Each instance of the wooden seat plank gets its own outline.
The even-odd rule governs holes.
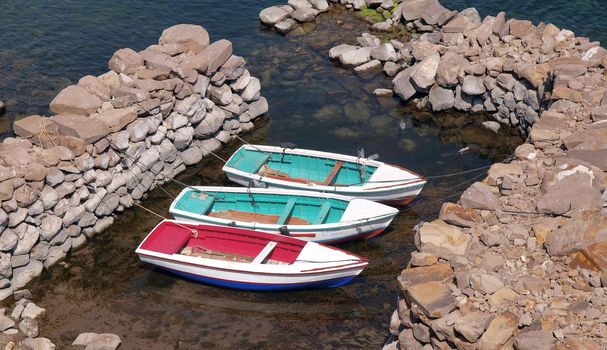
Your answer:
[[[322,185],[326,186],[330,185],[343,165],[343,162],[341,161],[337,161],[329,174],[322,183]]]

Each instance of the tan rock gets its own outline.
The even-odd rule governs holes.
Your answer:
[[[514,175],[519,176],[523,174],[523,168],[518,164],[512,163],[508,164],[502,163],[495,163],[489,168],[487,182],[488,185],[494,186],[498,185],[498,182],[504,177],[510,175]]]
[[[110,88],[102,82],[96,77],[88,75],[80,79],[77,85],[83,87],[88,91],[99,98],[100,100],[104,101],[108,101],[110,98]]]
[[[420,308],[425,315],[431,318],[438,318],[443,317],[450,313],[457,305],[456,299],[451,295],[449,287],[445,282],[432,281],[430,282],[422,283],[412,286],[407,290],[406,294],[410,299],[412,304]]]
[[[482,221],[482,218],[478,211],[471,209],[463,207],[457,204],[446,202],[448,203],[444,203],[439,214],[439,218],[445,222],[454,225],[464,227],[472,227],[474,224]]]
[[[483,210],[483,209],[490,210],[495,210],[499,209],[499,203],[496,197],[491,190],[489,186],[485,184],[480,182],[476,182],[465,191],[460,198],[460,202],[464,207]]]
[[[489,304],[493,307],[497,308],[499,310],[504,310],[514,305],[519,297],[519,295],[510,288],[504,287],[491,294],[488,298]]]
[[[181,44],[185,51],[190,51],[194,53],[200,53],[204,48],[208,46],[210,41],[208,33],[204,28],[198,25],[188,24],[178,24],[164,30],[159,40],[159,45],[175,43]]]
[[[11,199],[13,195],[14,190],[13,181],[9,180],[5,180],[5,181],[0,182],[0,200],[2,201],[6,201]]]
[[[447,224],[442,220],[439,219],[432,222],[425,222],[418,230],[421,249],[420,250],[424,252],[433,254],[444,257],[451,255],[466,255],[468,251],[471,236],[463,232],[458,227]]]
[[[489,326],[478,342],[478,350],[492,350],[499,349],[503,345],[511,338],[518,327],[518,317],[512,313],[506,312],[497,315],[491,322]]]
[[[16,134],[24,138],[29,138],[35,135],[42,133],[57,134],[58,130],[56,125],[48,118],[37,115],[32,115],[25,118],[15,121],[13,125],[14,131]]]
[[[108,127],[101,121],[80,115],[68,114],[61,114],[51,117],[51,119],[58,127],[59,131],[62,135],[75,137],[81,139],[88,144],[92,143],[107,135],[109,131]]]
[[[98,97],[92,94],[84,88],[76,85],[71,85],[60,92],[53,100],[50,105],[50,110],[57,114],[73,114],[88,115],[96,111],[101,106],[102,102]]]
[[[108,64],[109,69],[118,73],[131,74],[135,73],[139,69],[144,65],[143,57],[137,52],[129,48],[123,48],[116,51],[111,58]]]
[[[128,107],[124,108],[112,109],[101,113],[97,113],[90,116],[91,119],[101,121],[106,125],[110,132],[116,132],[122,129],[132,122],[137,118],[137,107]]]
[[[47,171],[45,166],[39,163],[31,163],[27,165],[26,170],[25,179],[28,181],[41,181],[45,179]]]
[[[430,266],[411,268],[403,270],[397,279],[400,286],[403,291],[414,285],[415,285],[432,281],[439,281],[448,283],[453,282],[454,274],[449,264],[443,263]]]
[[[551,70],[550,64],[533,64],[521,63],[514,66],[514,72],[518,77],[526,80],[533,85],[534,88],[538,88],[547,78]]]
[[[508,22],[509,26],[510,34],[520,39],[528,35],[530,31],[534,28],[534,27],[531,21],[525,20],[510,19]]]
[[[435,78],[440,60],[440,55],[437,53],[433,53],[428,56],[422,61],[420,63],[416,64],[411,72],[411,82],[418,92],[428,91],[435,82]]]
[[[481,312],[471,312],[456,320],[454,326],[456,331],[462,335],[463,335],[466,340],[472,343],[476,342],[481,335],[482,335],[489,325],[492,319],[492,315]]]
[[[203,60],[207,62],[205,72],[207,75],[215,72],[231,57],[232,53],[232,44],[229,40],[222,39],[213,43],[204,49],[201,54]]]
[[[564,86],[558,86],[553,89],[552,95],[552,99],[556,100],[561,99],[563,99],[575,102],[581,102],[583,99],[582,94],[579,92]]]

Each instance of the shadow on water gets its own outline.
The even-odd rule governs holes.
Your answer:
[[[222,289],[194,283],[162,272],[140,262],[134,252],[136,246],[160,219],[136,207],[117,216],[115,224],[67,259],[44,273],[40,281],[31,286],[36,303],[47,309],[40,333],[54,340],[60,348],[67,348],[80,332],[112,332],[120,335],[126,349],[275,348],[376,348],[382,345],[397,295],[396,276],[406,264],[413,248],[411,228],[420,221],[435,218],[443,198],[460,194],[479,172],[432,181],[411,207],[405,208],[385,233],[371,240],[351,242],[339,247],[370,258],[371,264],[352,284],[336,289],[273,293],[257,293]],[[402,105],[395,99],[378,99],[371,93],[375,88],[389,86],[390,80],[377,74],[359,76],[328,61],[328,48],[341,43],[355,43],[356,34],[366,31],[367,25],[353,18],[351,13],[340,10],[330,16],[324,15],[307,32],[282,37],[261,27],[249,39],[235,38],[235,47],[247,60],[249,69],[262,80],[263,94],[270,103],[270,119],[260,120],[257,130],[242,136],[251,143],[293,142],[302,147],[354,154],[358,145],[364,146],[368,154],[379,153],[381,160],[404,166],[425,175],[445,174],[485,166],[507,157],[521,140],[517,133],[502,127],[497,134],[482,128],[484,117],[453,113],[435,114],[415,111]],[[208,157],[179,176],[180,181],[194,185],[229,185],[221,172],[222,162]],[[143,205],[165,216],[172,198],[157,188],[143,201]],[[233,143],[221,151],[221,157],[228,157],[240,144]],[[165,187],[174,197],[182,188],[170,183]],[[464,146],[470,150],[466,153],[458,153]]]

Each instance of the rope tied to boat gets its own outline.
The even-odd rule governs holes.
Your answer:
[[[138,203],[134,202],[133,204],[138,207],[153,215],[154,215],[164,220],[170,220],[162,215],[155,212]],[[198,238],[198,232],[196,229],[189,227],[186,226],[174,221],[170,222],[175,225],[185,229],[191,232],[195,238]]]

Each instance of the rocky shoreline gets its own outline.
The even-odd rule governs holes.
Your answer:
[[[383,349],[607,349],[607,262],[606,163],[607,147],[607,83],[606,78],[607,52],[600,44],[550,24],[508,19],[504,12],[482,19],[474,8],[457,11],[446,9],[436,0],[411,0],[400,2],[389,0],[342,0],[341,4],[382,19],[370,27],[376,34],[363,33],[355,43],[345,43],[330,50],[329,57],[359,73],[380,72],[394,78],[392,87],[374,91],[377,96],[397,95],[403,102],[414,102],[419,108],[440,111],[453,109],[473,113],[488,113],[494,120],[484,124],[489,129],[499,128],[500,123],[519,128],[528,135],[527,142],[517,148],[509,162],[492,164],[485,179],[470,186],[462,195],[458,203],[445,203],[437,220],[418,224],[415,230],[416,251],[398,279],[400,290],[398,305],[390,320],[390,338]],[[284,35],[309,22],[331,5],[325,1],[290,0],[288,4],[265,9],[260,14],[261,22]],[[408,30],[412,37],[410,41],[382,40],[382,32]]]
[[[157,43],[139,52],[126,48],[116,51],[109,62],[110,71],[97,77],[86,76],[60,92],[49,106],[54,115],[47,117],[35,115],[15,121],[14,128],[17,137],[5,139],[0,146],[0,301],[12,297],[17,301],[10,314],[3,312],[0,316],[0,344],[8,349],[55,349],[51,341],[38,335],[37,317],[45,311],[23,297],[31,297],[25,287],[46,268],[50,267],[111,225],[115,215],[134,205],[151,190],[170,181],[177,175],[234,139],[236,134],[253,129],[253,121],[268,111],[267,101],[260,94],[259,80],[250,74],[242,57],[233,54],[232,42],[223,39],[211,43],[207,30],[197,25],[181,24],[165,29]],[[119,336],[108,334],[83,333],[73,343],[91,349],[114,349],[120,345]]]

